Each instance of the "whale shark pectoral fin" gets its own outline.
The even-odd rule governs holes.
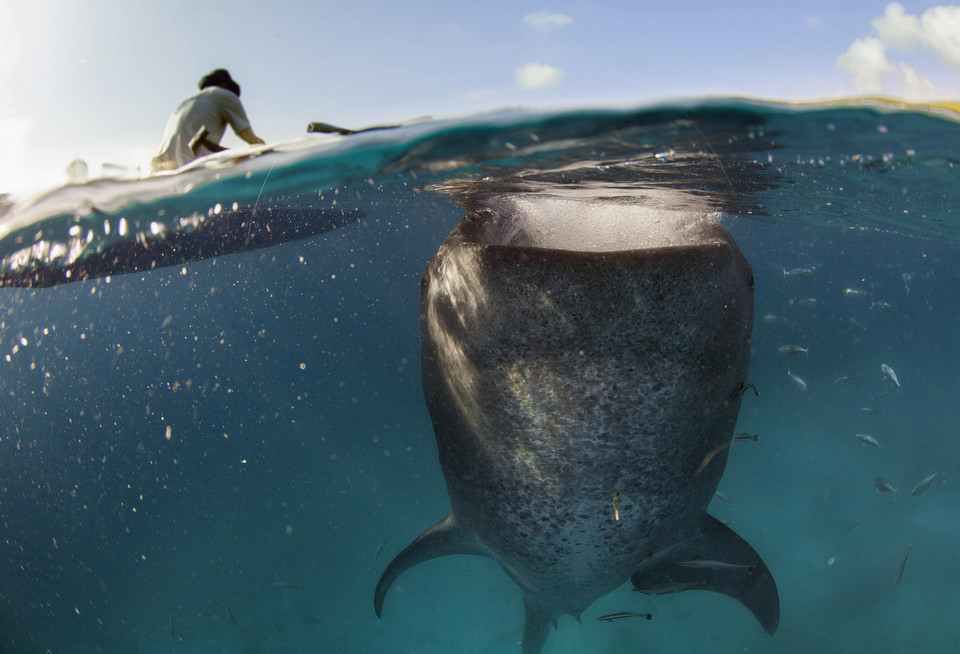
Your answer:
[[[446,555],[465,554],[486,555],[486,551],[473,534],[459,526],[452,514],[426,530],[392,560],[383,573],[377,585],[374,600],[376,615],[380,617],[385,596],[392,584],[403,572],[421,562]]]
[[[758,553],[734,531],[711,516],[706,515],[701,526],[703,540],[700,558],[736,563],[746,567],[717,570],[706,570],[711,576],[707,589],[734,598],[751,611],[767,634],[773,635],[778,627],[780,616],[780,604],[777,586],[768,568]]]
[[[547,614],[540,610],[525,597],[524,599],[525,619],[524,631],[522,643],[522,654],[536,654],[540,653],[549,634],[551,623],[556,629],[557,625],[556,616]]]
[[[767,633],[772,635],[777,631],[780,615],[779,595],[775,582],[769,570],[757,552],[735,532],[711,516],[706,515],[701,523],[699,536],[680,546],[658,561],[641,567],[631,578],[635,589],[649,594],[658,594],[688,590],[708,590],[732,597],[749,609]]]

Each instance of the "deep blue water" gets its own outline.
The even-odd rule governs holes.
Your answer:
[[[28,654],[47,652],[290,652],[518,652],[524,616],[519,590],[492,560],[465,556],[433,560],[405,573],[388,597],[382,621],[372,611],[373,588],[390,558],[450,509],[420,386],[418,281],[444,237],[466,212],[451,189],[524,185],[603,188],[605,192],[676,192],[716,208],[754,269],[756,306],[750,377],[761,395],[745,395],[737,431],[760,434],[758,441],[735,442],[712,514],[732,525],[763,557],[778,582],[782,607],[780,630],[769,638],[740,604],[718,594],[694,592],[648,597],[624,587],[598,600],[578,621],[563,616],[543,652],[850,652],[955,651],[960,642],[955,614],[960,460],[957,392],[960,385],[960,221],[955,213],[960,129],[954,120],[928,114],[863,106],[793,109],[753,104],[718,103],[617,112],[495,116],[324,141],[230,166],[206,167],[144,186],[118,182],[64,189],[18,214],[26,221],[0,242],[2,257],[24,247],[17,234],[67,241],[70,224],[86,229],[121,218],[174,225],[175,218],[233,202],[362,212],[362,218],[309,238],[153,270],[40,288],[0,288],[0,651]],[[650,611],[653,621],[596,622],[594,617],[618,611]],[[903,386],[890,395],[880,365],[894,368]],[[928,492],[911,497],[914,484],[940,470]],[[872,480],[884,475],[899,492],[878,493]],[[97,231],[89,252],[119,238]],[[783,344],[802,344],[810,354],[780,355]],[[882,448],[862,447],[855,434],[872,434]],[[892,591],[899,564],[912,543],[901,583]],[[786,375],[789,369],[809,384],[804,392]],[[836,380],[863,374],[861,385]],[[803,266],[806,276],[783,273]]]

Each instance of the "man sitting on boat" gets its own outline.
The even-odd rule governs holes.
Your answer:
[[[201,92],[183,101],[168,120],[159,153],[151,160],[151,172],[156,172],[175,169],[203,155],[224,150],[219,144],[228,123],[240,138],[250,144],[264,144],[263,140],[253,132],[240,99],[240,86],[232,79],[227,69],[217,69],[200,79],[199,86]]]

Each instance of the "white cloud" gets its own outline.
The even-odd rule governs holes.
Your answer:
[[[556,85],[564,78],[565,74],[562,70],[548,65],[537,63],[529,63],[516,69],[516,83],[520,88],[527,89],[534,89],[543,88]]]
[[[952,65],[960,67],[960,6],[938,6],[927,10],[920,16],[911,15],[906,13],[903,6],[898,3],[891,3],[886,8],[883,15],[874,20],[872,24],[877,31],[879,38],[885,45],[909,54],[922,50],[930,51],[942,60]]]
[[[920,20],[915,16],[906,14],[903,6],[898,3],[891,3],[886,8],[883,15],[873,20],[871,24],[877,32],[879,38],[882,43],[908,53],[916,52],[922,40],[922,31]]]
[[[955,66],[960,67],[960,6],[938,6],[925,11],[920,20],[923,27],[924,45],[935,53],[943,60]]]
[[[930,80],[918,74],[915,69],[905,63],[901,63],[899,71],[902,84],[902,93],[905,99],[912,101],[921,101],[934,99],[941,95],[934,83]]]
[[[900,3],[889,3],[882,14],[871,22],[877,36],[858,38],[837,60],[837,65],[849,72],[855,93],[874,93],[897,92],[910,100],[929,100],[949,95],[946,91],[938,89],[931,80],[923,76],[911,65],[902,61],[891,61],[891,54],[896,53],[909,56],[928,51],[951,66],[960,67],[960,6],[940,6],[931,8],[919,15],[908,14]]]
[[[569,16],[564,14],[545,12],[534,12],[526,15],[523,19],[525,23],[538,30],[546,32],[554,31],[560,28],[573,23],[573,19]]]
[[[851,74],[854,91],[858,93],[882,93],[885,87],[884,77],[898,70],[887,59],[883,43],[875,37],[867,37],[856,40],[845,53],[838,57],[837,64]]]

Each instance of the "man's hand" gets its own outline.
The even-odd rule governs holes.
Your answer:
[[[265,144],[265,141],[258,136],[253,132],[252,128],[249,127],[237,133],[240,138],[249,144],[254,145]]]

